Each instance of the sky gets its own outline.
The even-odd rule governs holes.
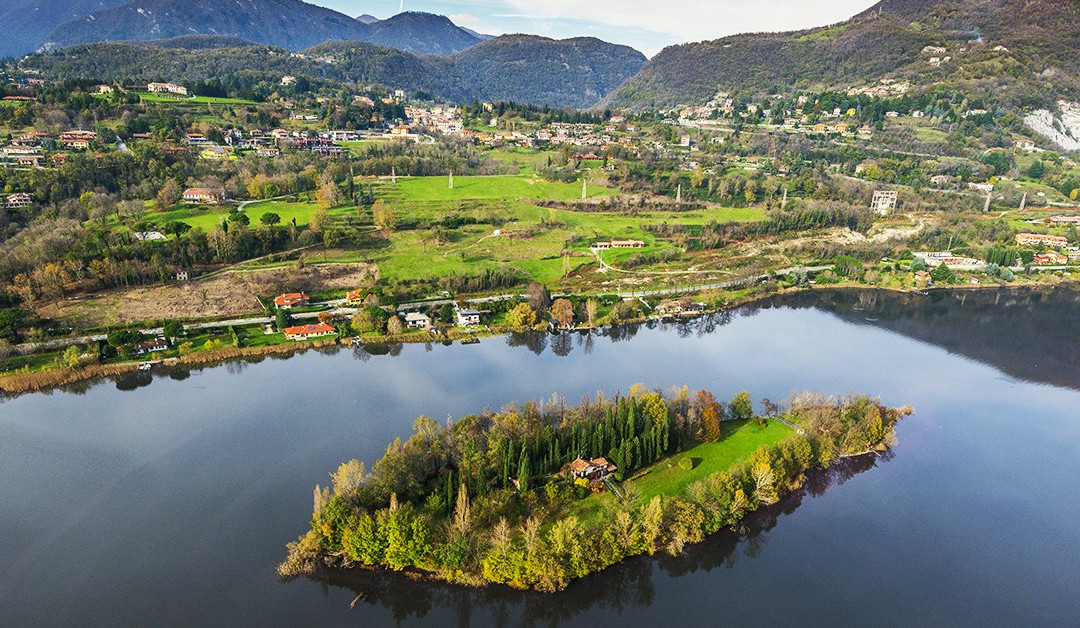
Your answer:
[[[384,19],[398,13],[400,9],[436,13],[448,16],[457,24],[486,34],[527,33],[557,38],[590,36],[634,47],[651,57],[667,45],[713,39],[736,33],[791,30],[831,24],[848,18],[872,6],[877,0],[507,0],[305,0],[311,3],[328,7],[355,17],[365,13]]]

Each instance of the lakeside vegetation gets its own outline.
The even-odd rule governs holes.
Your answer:
[[[693,394],[685,388],[661,392],[636,384],[627,396],[585,398],[575,407],[555,395],[548,402],[528,402],[439,424],[429,417],[419,417],[409,440],[396,439],[370,471],[358,460],[349,460],[332,473],[330,487],[315,486],[311,528],[293,544],[278,571],[284,579],[355,567],[401,571],[468,585],[500,584],[548,592],[564,589],[573,581],[638,554],[681,553],[685,545],[737,524],[745,515],[799,487],[810,469],[827,467],[837,459],[882,450],[891,442],[894,424],[912,410],[889,408],[868,397],[828,398],[816,393],[795,394],[781,405],[763,399],[759,415],[749,392],[742,391],[726,404],[705,390]]]

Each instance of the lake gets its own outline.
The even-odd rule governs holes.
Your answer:
[[[363,350],[346,349],[166,374],[148,373],[0,401],[0,625],[295,625],[302,624],[545,625],[884,624],[1070,624],[1080,612],[1080,291],[969,292],[904,295],[870,292],[814,292],[785,297],[694,321],[610,329],[598,334],[493,338],[472,346],[412,345]],[[796,390],[879,395],[889,405],[912,405],[917,411],[897,426],[898,443],[885,457],[860,459],[813,477],[804,490],[753,516],[740,534],[721,533],[678,557],[636,558],[553,595],[416,583],[391,575],[347,574],[328,582],[278,582],[274,568],[310,517],[313,487],[341,462],[356,457],[371,463],[422,414],[442,419],[559,393],[574,402],[597,391],[626,391],[635,383],[710,389],[725,400],[741,389],[777,400]]]

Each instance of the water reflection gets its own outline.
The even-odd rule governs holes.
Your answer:
[[[767,544],[768,534],[782,518],[795,512],[804,501],[823,495],[829,487],[841,485],[852,478],[892,459],[892,452],[841,460],[828,470],[810,472],[803,486],[772,506],[755,511],[746,517],[738,531],[727,530],[711,536],[702,543],[690,546],[679,556],[662,555],[636,557],[574,583],[565,591],[554,595],[518,591],[499,586],[476,589],[414,579],[395,573],[358,570],[330,573],[314,579],[325,587],[349,590],[353,605],[377,606],[388,610],[396,621],[425,618],[434,610],[449,611],[458,626],[483,625],[490,619],[497,626],[522,625],[526,626],[571,624],[582,614],[594,609],[603,609],[621,614],[652,606],[656,592],[654,581],[657,569],[672,577],[735,567],[741,557],[755,558]]]
[[[618,343],[634,339],[642,329],[675,333],[681,338],[708,336],[740,317],[753,317],[759,312],[778,308],[823,310],[854,324],[881,328],[932,344],[999,369],[1014,378],[1080,389],[1080,335],[1063,322],[1080,320],[1080,291],[1070,288],[934,291],[927,293],[901,293],[873,290],[815,290],[770,298],[729,311],[686,319],[651,320],[641,324],[620,324],[589,331],[552,334],[541,332],[512,333],[505,335],[506,346],[525,349],[539,356],[550,350],[557,357],[569,357],[576,345],[587,355],[592,353],[599,338]],[[221,366],[212,364],[123,374],[109,379],[119,391],[133,391],[150,385],[156,373],[178,381],[189,378],[194,371]],[[399,343],[338,348],[332,347],[314,350],[329,355],[348,349],[358,361],[367,362],[374,356],[398,357],[406,346]],[[288,360],[294,353],[247,357],[224,364],[229,374],[242,374],[248,366],[268,360]],[[63,392],[84,394],[103,380],[93,380],[62,387]],[[436,343],[426,342],[424,351],[433,351]],[[451,347],[450,340],[438,344]]]
[[[815,309],[830,312],[848,322],[882,328],[941,347],[949,351],[994,367],[1014,378],[1076,389],[1080,389],[1080,336],[1073,327],[1073,322],[1080,319],[1080,292],[1072,287],[1032,290],[1001,289],[995,290],[934,291],[924,294],[875,291],[833,291],[801,293],[768,300],[743,308],[745,313],[774,308]]]

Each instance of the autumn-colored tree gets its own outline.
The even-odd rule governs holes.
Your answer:
[[[461,482],[458,492],[454,515],[454,528],[459,532],[463,534],[467,532],[471,524],[470,503],[466,485]],[[503,519],[504,524],[506,519]]]
[[[173,179],[169,179],[165,183],[159,190],[156,196],[156,203],[158,211],[165,211],[171,208],[178,203],[182,198],[183,192],[178,183]]]
[[[561,328],[570,328],[574,320],[574,309],[571,301],[564,298],[556,299],[552,305],[551,312],[552,316]]]
[[[78,370],[81,365],[82,358],[80,350],[75,346],[69,346],[57,359],[57,364],[62,368],[69,370]]]
[[[344,194],[338,185],[332,182],[328,182],[319,188],[316,195],[317,201],[320,207],[324,209],[330,209],[341,206],[345,200]]]
[[[308,229],[317,235],[322,235],[331,225],[331,219],[329,213],[324,209],[319,209],[314,212],[308,224]]]
[[[527,303],[520,303],[507,313],[507,324],[513,327],[522,328],[535,326],[538,319],[535,310]]]
[[[547,313],[551,303],[551,297],[549,292],[545,286],[537,282],[531,282],[528,287],[526,296],[527,302],[538,315],[542,317]]]
[[[715,442],[721,437],[722,407],[715,399],[712,393],[701,389],[695,397],[694,406],[697,416],[697,431],[702,442]]]
[[[376,227],[387,233],[393,232],[397,225],[397,217],[395,211],[381,199],[375,202],[372,208],[373,216],[373,220]]]
[[[589,299],[585,304],[585,310],[588,321],[588,325],[592,328],[595,324],[596,318],[598,311],[599,303],[593,299]]]
[[[333,489],[334,494],[349,498],[356,494],[360,487],[364,479],[365,471],[365,464],[355,459],[353,459],[340,465],[336,472],[331,473]]]
[[[392,316],[387,322],[387,328],[388,334],[394,336],[402,334],[404,330],[404,325],[401,319],[397,316]]]

